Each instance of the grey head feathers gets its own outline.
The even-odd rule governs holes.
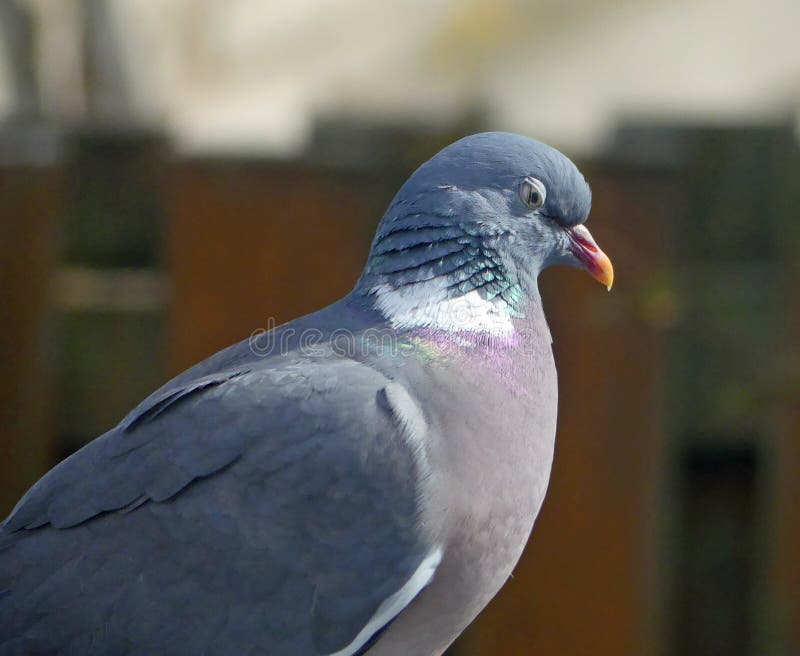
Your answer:
[[[531,138],[505,132],[486,132],[465,137],[445,148],[417,169],[399,191],[390,207],[398,202],[407,202],[414,197],[444,186],[455,187],[466,192],[491,190],[500,191],[516,190],[516,186],[521,179],[530,175],[542,181],[547,189],[547,199],[539,213],[567,226],[585,222],[591,206],[591,192],[583,176],[571,160],[553,147]]]
[[[391,307],[438,303],[471,294],[477,303],[490,303],[488,311],[515,316],[523,315],[527,304],[538,297],[536,279],[542,268],[571,258],[566,229],[585,222],[591,205],[591,193],[581,173],[571,161],[554,148],[532,139],[508,133],[494,132],[467,136],[444,149],[423,165],[405,183],[390,204],[378,228],[364,272],[355,292],[383,297],[389,292],[400,291],[389,303],[384,297],[384,314],[391,313]],[[547,192],[542,205],[533,209],[520,197],[520,186],[527,177],[539,181]]]

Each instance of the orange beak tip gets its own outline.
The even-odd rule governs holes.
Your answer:
[[[614,271],[613,266],[609,258],[599,247],[586,227],[582,225],[578,225],[566,230],[571,243],[571,249],[573,253],[582,264],[590,275],[606,287],[611,292],[614,280]]]
[[[587,270],[592,277],[605,286],[608,291],[611,291],[614,281],[614,270],[611,261],[603,251],[598,248],[592,252],[585,263]]]

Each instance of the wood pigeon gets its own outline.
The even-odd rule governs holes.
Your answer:
[[[537,286],[538,273],[555,262],[581,267],[610,288],[613,266],[584,226],[592,195],[580,172],[566,156],[541,142],[508,133],[482,133],[457,140],[420,167],[400,189],[379,224],[363,273],[351,293],[331,306],[234,345],[197,364],[149,396],[116,426],[56,466],[29,490],[0,527],[0,654],[134,655],[255,654],[273,656],[431,656],[441,654],[499,590],[517,563],[544,498],[550,472],[556,427],[557,383],[550,336]]]

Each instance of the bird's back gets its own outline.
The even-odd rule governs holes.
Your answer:
[[[428,553],[419,525],[418,460],[397,433],[395,418],[380,403],[380,393],[391,381],[369,366],[322,349],[310,357],[294,351],[265,358],[244,354],[239,345],[172,382],[148,399],[115,428],[51,471],[30,491],[0,529],[0,654],[57,653],[96,654],[306,654],[332,653],[352,642],[386,596],[410,577]]]

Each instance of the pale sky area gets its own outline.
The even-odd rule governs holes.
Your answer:
[[[642,0],[409,0],[389,3],[366,0],[305,0],[290,2],[255,0],[108,0],[109,39],[120,56],[119,71],[108,74],[125,94],[124,110],[112,95],[106,106],[107,117],[126,114],[126,120],[167,127],[181,149],[192,151],[290,152],[303,146],[317,116],[335,114],[373,119],[447,122],[475,105],[488,108],[491,127],[533,135],[576,152],[587,152],[602,144],[621,116],[718,123],[786,120],[800,108],[800,3],[795,0],[675,0],[667,3]],[[80,117],[86,105],[81,77],[82,29],[79,0],[26,0],[39,25],[36,53],[44,110],[48,116],[70,120]],[[6,69],[0,65],[0,111],[13,107]]]

